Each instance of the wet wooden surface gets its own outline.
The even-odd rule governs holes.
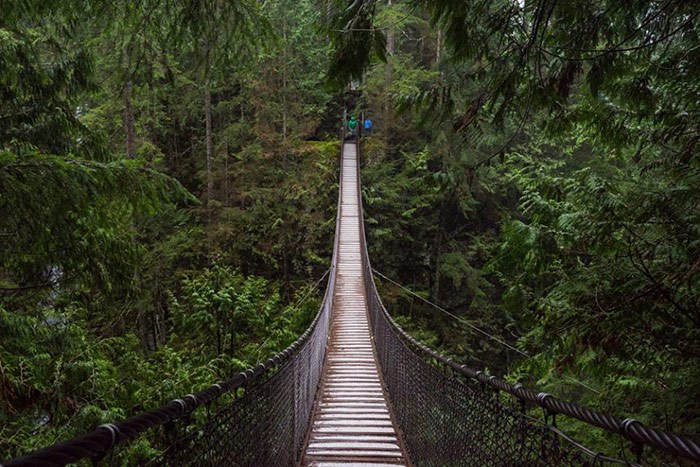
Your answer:
[[[390,411],[385,398],[373,350],[364,295],[359,234],[359,212],[357,186],[356,148],[354,144],[345,144],[343,151],[343,184],[341,194],[341,220],[338,266],[331,327],[331,337],[320,388],[302,465],[313,467],[347,467],[352,466],[371,467],[407,465]]]

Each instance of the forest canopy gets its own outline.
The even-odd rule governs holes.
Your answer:
[[[321,293],[311,288],[330,266],[337,192],[338,133],[344,111],[374,120],[374,133],[363,137],[362,190],[370,256],[376,270],[405,288],[377,277],[383,299],[397,321],[415,337],[460,362],[604,412],[631,415],[649,425],[697,438],[700,428],[700,143],[700,14],[693,2],[678,0],[645,1],[257,0],[136,0],[123,2],[4,0],[0,12],[0,459],[9,458],[156,406],[249,367],[292,343],[317,311]],[[576,438],[608,448],[612,442],[573,423]],[[135,463],[153,455],[146,440],[122,454]],[[458,318],[439,312],[427,300]]]

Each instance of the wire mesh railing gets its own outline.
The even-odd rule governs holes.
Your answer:
[[[364,277],[371,327],[379,363],[393,412],[402,433],[409,457],[417,466],[528,465],[599,465],[611,463],[634,465],[642,463],[647,451],[651,458],[682,465],[700,462],[700,447],[689,439],[648,427],[633,419],[624,419],[596,412],[544,393],[539,393],[472,369],[447,358],[411,337],[396,324],[383,305],[377,291],[367,250],[363,219],[360,220],[360,234]],[[557,427],[557,418],[561,414],[617,435],[628,449],[615,453],[620,459],[590,449],[573,440]],[[539,408],[541,416],[533,415],[533,408]],[[360,166],[358,162],[358,186]]]
[[[299,461],[304,440],[309,427],[311,411],[320,380],[326,346],[335,278],[335,262],[330,269],[326,295],[319,312],[306,332],[285,350],[257,366],[195,394],[190,394],[152,411],[138,415],[117,423],[101,425],[90,433],[28,454],[1,464],[6,467],[29,466],[62,466],[88,459],[94,464],[112,465],[122,463],[115,454],[118,445],[147,435],[154,459],[139,459],[137,463],[142,464],[182,466],[187,465],[205,466],[234,465],[246,466],[281,465],[293,466]]]
[[[185,465],[208,466],[234,465],[247,466],[295,466],[300,459],[302,445],[309,427],[311,412],[321,374],[322,363],[324,358],[330,313],[329,306],[324,304],[318,320],[308,339],[292,357],[278,368],[269,378],[249,387],[242,396],[216,410],[204,423],[182,431],[158,460],[156,464],[179,466]]]
[[[1,464],[6,467],[31,466],[62,466],[86,459],[96,464],[111,465],[124,463],[114,454],[119,445],[143,437],[148,437],[152,459],[137,459],[138,464],[183,466],[188,465],[204,466],[225,465],[255,466],[266,465],[295,465],[300,458],[302,445],[310,422],[310,415],[321,374],[327,339],[333,286],[335,275],[332,267],[326,295],[320,310],[312,324],[302,336],[285,350],[257,366],[195,394],[187,395],[159,408],[113,424],[105,424],[84,435],[28,454]]]

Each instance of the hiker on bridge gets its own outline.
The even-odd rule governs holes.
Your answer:
[[[350,130],[350,134],[353,136],[357,135],[356,134],[357,124],[357,119],[353,116],[351,116],[348,122],[348,129]]]
[[[364,130],[364,134],[367,135],[367,136],[372,134],[372,122],[370,118],[366,118],[364,121],[363,126]]]

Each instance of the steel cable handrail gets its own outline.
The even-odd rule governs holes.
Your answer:
[[[561,414],[603,429],[620,436],[632,442],[632,450],[638,460],[641,460],[643,446],[661,450],[673,455],[700,463],[700,446],[688,438],[649,427],[632,418],[624,419],[592,410],[574,403],[561,400],[549,394],[528,389],[519,384],[513,385],[499,378],[468,367],[442,355],[409,335],[393,320],[381,301],[374,280],[367,247],[364,220],[361,216],[360,221],[360,238],[366,294],[376,346],[381,347],[378,319],[386,320],[393,333],[427,365],[432,360],[454,372],[480,384],[481,388],[491,388],[512,395],[524,405],[538,406],[544,409],[545,419]],[[361,152],[359,138],[356,142],[358,158],[357,170],[358,190],[361,185],[360,180]],[[387,373],[393,369],[380,357],[380,364],[387,380]],[[395,401],[397,394],[393,394],[390,387],[389,396],[395,408],[406,401]],[[364,213],[361,194],[359,198],[360,213]],[[411,439],[406,439],[407,446],[411,451]],[[401,378],[411,378],[416,375],[404,374]],[[412,450],[412,458],[420,458]],[[409,427],[402,427],[405,433],[409,432]]]
[[[182,418],[200,407],[209,405],[221,396],[254,383],[271,369],[288,363],[306,341],[318,322],[322,312],[323,307],[306,332],[287,348],[266,361],[248,369],[227,380],[212,385],[205,390],[176,399],[156,409],[129,418],[120,422],[100,425],[93,431],[85,435],[44,448],[0,464],[6,467],[29,466],[62,466],[88,458],[97,461],[105,457],[114,447],[123,442],[135,440],[148,430]]]
[[[292,453],[279,453],[289,459],[290,465],[298,462],[302,445],[310,420],[311,411],[321,374],[320,369],[324,359],[336,277],[341,209],[341,197],[339,192],[337,206],[335,235],[331,265],[327,273],[329,277],[321,307],[306,331],[292,344],[269,359],[226,380],[210,386],[202,391],[176,399],[156,409],[136,415],[120,422],[104,424],[86,434],[27,454],[0,464],[0,467],[13,467],[26,466],[49,467],[62,466],[88,458],[95,464],[112,452],[119,444],[135,440],[154,428],[172,425],[189,417],[196,409],[209,406],[223,395],[229,393],[237,394],[241,388],[245,393],[222,409],[221,413],[239,402],[263,392],[265,384],[278,374],[287,371],[287,379],[295,388],[295,392],[284,403],[291,403],[293,424]],[[204,465],[208,462],[215,465],[211,460],[216,456],[208,452],[201,455],[209,460],[186,458],[175,450],[184,450],[182,442],[189,436],[185,433],[175,435],[176,441],[163,447],[160,463],[179,465],[193,464]],[[212,433],[219,429],[212,423],[222,423],[217,413],[205,428]],[[254,457],[245,461],[246,466],[258,464]],[[223,417],[230,426],[236,424],[229,418]],[[271,430],[269,426],[264,426],[259,431]],[[342,187],[342,170],[338,186]],[[256,451],[256,446],[250,446],[250,452]],[[300,357],[310,361],[299,362]],[[287,437],[290,433],[278,433]],[[272,429],[287,429],[279,426]],[[274,439],[274,433],[267,436]],[[236,433],[230,433],[232,439]],[[312,350],[309,345],[316,345]]]

